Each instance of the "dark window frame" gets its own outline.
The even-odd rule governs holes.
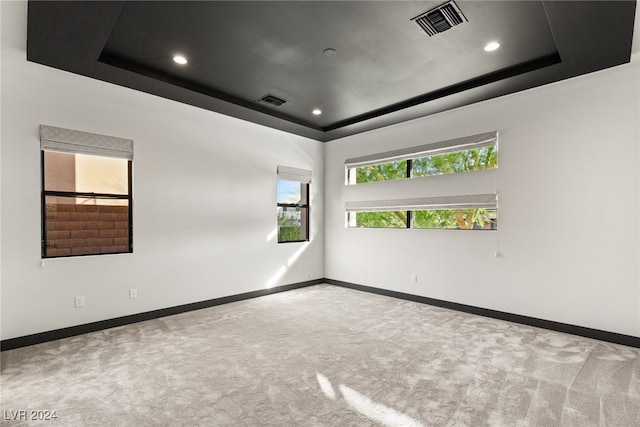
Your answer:
[[[346,185],[356,185],[369,184],[379,182],[393,181],[399,179],[409,179],[416,178],[413,173],[413,161],[423,159],[423,158],[437,156],[445,154],[435,154],[431,156],[426,156],[407,158],[406,161],[406,173],[404,178],[391,178],[378,181],[357,182],[357,169],[366,166],[346,167]],[[468,149],[464,149],[457,151],[453,151],[450,153],[455,153],[473,150],[474,149],[481,149],[485,147],[494,147],[497,154],[498,145],[497,140],[493,145],[489,145],[482,147]],[[475,170],[458,171],[447,173],[444,174],[463,173],[474,172],[482,170],[498,169],[498,162],[496,161],[495,167]],[[384,161],[372,164],[371,166],[384,165],[396,162],[397,161],[392,160],[390,161]],[[432,176],[440,176],[436,174],[437,175],[422,175],[416,177],[418,178],[424,178]],[[352,178],[355,178],[355,183],[350,184]]]
[[[497,219],[491,224],[491,228],[476,228],[474,227],[469,229],[461,228],[426,227],[415,227],[413,219],[414,213],[420,210],[404,210],[396,212],[406,212],[406,227],[377,227],[355,226],[347,226],[347,228],[356,229],[393,229],[400,230],[404,229],[421,230],[460,230],[467,231],[471,230],[476,231],[498,231],[498,224]],[[347,224],[350,222],[350,216],[358,214],[357,210],[352,212],[347,212]],[[496,209],[491,209],[497,212],[497,207]],[[381,212],[390,212],[388,211],[378,211]]]
[[[305,234],[306,238],[298,240],[279,240],[279,233],[277,232],[278,237],[277,242],[278,244],[283,243],[295,243],[306,242],[310,241],[310,232],[309,234],[310,226],[310,184],[307,182],[298,182],[302,185],[306,185],[306,203],[281,203],[277,202],[277,208],[297,208],[306,209],[306,221]],[[279,180],[282,178],[278,178]]]
[[[41,257],[45,259],[92,256],[122,254],[127,253],[133,253],[133,204],[132,171],[132,160],[122,159],[127,161],[127,182],[128,195],[121,194],[99,193],[73,192],[45,190],[45,150],[41,150]],[[128,200],[128,250],[119,252],[111,252],[84,254],[56,255],[47,255],[47,251],[46,200],[47,196],[51,196],[72,197],[119,200]],[[106,156],[97,156],[100,157],[108,157]]]

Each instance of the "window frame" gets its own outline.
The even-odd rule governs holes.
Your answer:
[[[278,244],[283,243],[295,243],[306,242],[310,241],[310,182],[294,181],[292,182],[297,182],[302,186],[306,186],[305,190],[306,192],[306,203],[281,203],[276,200],[277,208],[300,208],[302,212],[303,208],[306,213],[305,230],[305,234],[306,238],[298,240],[280,240],[279,235],[279,224],[277,224],[276,235]],[[277,178],[277,181],[283,180],[284,181],[293,181],[282,178]],[[303,192],[301,186],[301,193]],[[302,217],[301,220],[302,223]]]
[[[346,212],[345,221],[346,228],[389,228],[400,229],[404,228],[411,229],[451,229],[474,230],[497,230],[498,210],[498,193],[486,193],[484,194],[470,194],[450,196],[424,197],[400,199],[392,199],[357,201],[345,202],[345,208]],[[480,209],[495,212],[495,221],[491,222],[496,225],[490,228],[438,227],[414,227],[414,217],[417,212],[436,211],[448,211],[454,215],[459,212]],[[370,227],[357,225],[357,213],[398,212],[406,213],[405,227]]]
[[[45,190],[45,152],[50,150],[41,149],[41,226],[41,258],[46,259],[75,257],[109,255],[128,253],[133,253],[133,189],[132,184],[133,168],[131,159],[121,159],[127,161],[127,183],[128,195],[121,194],[99,193],[76,192]],[[128,200],[128,250],[117,252],[105,252],[85,254],[53,255],[47,255],[47,215],[46,200],[47,196],[72,197],[119,200]],[[96,157],[110,157],[95,154]],[[68,153],[71,154],[79,154],[77,153]]]
[[[456,153],[489,147],[494,147],[495,154],[498,155],[499,145],[499,139],[498,130],[479,134],[473,135],[411,147],[403,148],[380,153],[345,159],[345,185],[349,186],[391,181],[401,179],[403,177],[384,179],[376,181],[357,182],[358,169],[373,166],[385,165],[406,160],[406,178],[420,178],[443,175],[445,174],[434,174],[413,176],[413,160],[443,155],[450,153]],[[498,156],[493,167],[474,170],[455,171],[451,173],[475,172],[481,170],[498,169]]]
[[[346,220],[347,228],[352,229],[387,229],[400,230],[404,229],[427,230],[453,230],[476,231],[498,231],[498,209],[496,207],[488,210],[495,211],[495,220],[492,220],[490,228],[482,228],[438,227],[418,227],[414,226],[414,212],[425,211],[438,211],[438,209],[417,209],[413,210],[375,211],[368,213],[380,212],[378,213],[399,212],[406,212],[406,227],[369,227],[365,226],[351,225],[357,221],[355,215],[361,212],[363,213],[368,211],[352,211],[346,212],[347,217]],[[467,209],[445,209],[453,211]]]

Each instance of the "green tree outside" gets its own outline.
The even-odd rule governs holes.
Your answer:
[[[300,219],[299,220],[300,212],[300,208],[295,208],[297,215],[293,218],[284,214],[284,210],[279,212],[278,219],[278,242],[299,241],[303,238],[301,238]]]
[[[411,167],[411,177],[419,177],[490,169],[497,168],[498,154],[497,145],[413,159]],[[425,210],[412,212],[412,228],[476,229],[491,229],[493,224],[497,222],[497,210],[479,209],[469,209]],[[407,177],[407,160],[367,166],[356,169],[356,183],[373,182],[405,178]],[[401,211],[397,212],[356,212],[356,227],[385,228],[407,228],[407,212]]]

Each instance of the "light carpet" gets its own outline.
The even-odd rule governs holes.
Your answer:
[[[329,285],[318,285],[4,352],[2,353],[1,394],[2,426],[330,426],[609,426],[613,427],[640,426],[640,350]],[[27,417],[47,415],[36,411],[55,411],[56,419],[47,421],[12,419],[24,411]]]

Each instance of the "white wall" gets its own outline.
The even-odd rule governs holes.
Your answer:
[[[634,48],[636,63],[325,144],[25,61],[26,3],[0,2],[2,24],[0,180],[1,340],[23,335],[321,277],[336,279],[621,333],[640,336],[640,228],[638,224],[640,209],[640,94],[637,34]],[[46,260],[44,268],[40,266],[39,123],[134,139],[135,150],[134,173],[134,254]],[[404,190],[389,183],[360,190],[345,187],[343,162],[346,158],[488,131],[500,130],[500,168],[474,178],[450,177],[416,180]],[[500,191],[500,228],[497,233],[436,230],[361,230],[344,228],[344,202],[358,197],[438,194],[465,187],[481,193],[496,188]],[[311,244],[280,244],[268,239],[275,227],[275,171],[278,164],[313,169]],[[74,295],[85,295],[86,308],[73,308]],[[127,299],[131,286],[139,289],[138,300]],[[418,273],[418,284],[410,284],[410,274]]]
[[[1,138],[2,218],[2,340],[105,319],[323,277],[323,147],[321,143],[157,97],[35,64],[26,61],[26,2],[2,2],[2,125]],[[40,267],[40,160],[38,126],[43,124],[134,139],[134,254],[49,259]],[[313,170],[311,202],[311,243],[278,244],[273,232],[276,226],[276,166],[280,164]],[[74,308],[74,295],[85,295],[86,307]],[[128,288],[138,288],[139,299],[128,300]]]
[[[325,152],[325,276],[329,278],[630,335],[640,336],[639,244],[640,164],[640,68],[637,62],[604,71],[328,143]],[[493,130],[499,130],[499,170],[480,173],[477,177],[440,177],[416,179],[405,187],[399,183],[367,184],[361,189],[344,186],[344,159],[474,134]],[[478,192],[499,188],[499,231],[346,229],[344,201],[381,197],[398,198],[456,191],[466,187]],[[418,284],[410,283],[410,274],[418,273]]]

